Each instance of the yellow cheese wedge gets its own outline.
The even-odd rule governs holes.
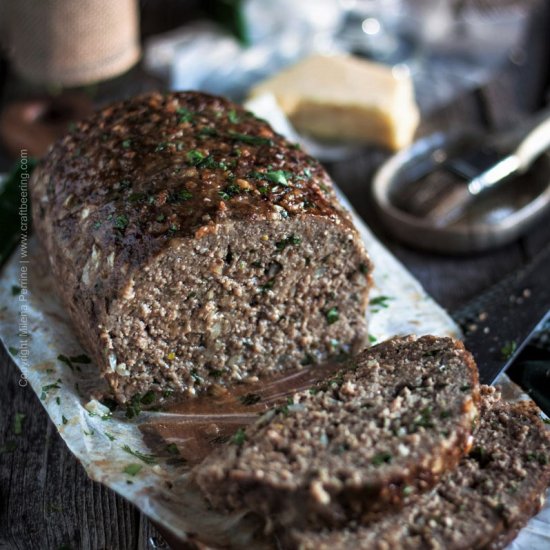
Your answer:
[[[330,56],[316,55],[306,59],[259,84],[251,90],[251,97],[256,97],[265,93],[272,93],[283,110],[298,131],[320,139],[353,141],[377,144],[396,150],[411,143],[419,121],[419,112],[415,101],[412,82],[408,74],[386,66],[348,55],[338,55]]]

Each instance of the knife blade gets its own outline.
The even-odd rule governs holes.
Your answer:
[[[529,340],[531,335],[550,313],[550,245],[546,245],[530,262],[495,285],[452,314],[453,318],[463,330],[465,347],[474,355],[479,369],[480,381],[485,384],[491,384],[510,366]]]

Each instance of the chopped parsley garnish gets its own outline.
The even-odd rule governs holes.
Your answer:
[[[140,395],[134,395],[129,402],[126,407],[126,412],[125,414],[126,418],[131,419],[137,416],[141,413],[141,399]]]
[[[393,299],[392,297],[382,295],[373,298],[369,301],[369,305],[374,306],[376,306],[382,308],[388,308],[389,306],[387,302]]]
[[[379,452],[381,453],[377,453],[371,460],[371,463],[375,466],[379,466],[383,464],[387,464],[391,463],[392,459],[392,455],[390,453],[386,452]]]
[[[247,440],[247,436],[243,428],[239,428],[236,433],[232,436],[231,441],[231,443],[233,443],[237,445],[241,445]]]
[[[199,151],[197,150],[190,150],[186,155],[186,157],[189,163],[195,166],[199,164],[205,159],[205,155]]]
[[[240,402],[244,405],[248,406],[253,405],[261,401],[261,396],[257,394],[253,393],[246,393],[248,394],[239,397]]]
[[[189,200],[193,198],[193,194],[185,188],[171,194],[168,200],[168,202],[173,204],[176,203],[183,202]]]
[[[127,444],[126,444],[122,446],[122,450],[134,456],[142,461],[147,464],[154,464],[156,461],[154,455],[146,454],[136,450],[131,449]]]
[[[168,454],[174,455],[178,455],[179,454],[179,450],[176,444],[175,443],[171,443],[166,446],[166,450]]]
[[[325,315],[328,324],[331,325],[338,321],[339,319],[339,315],[338,311],[336,307],[333,307],[328,310]]]
[[[11,292],[12,296],[16,296],[20,294],[22,289],[21,288],[20,286],[16,285],[12,285],[11,288]]]
[[[62,421],[63,425],[66,425],[68,422],[67,418],[63,415],[62,416]]]
[[[153,403],[155,401],[156,397],[155,393],[151,390],[147,392],[141,397],[141,403],[145,405],[149,405]]]
[[[10,354],[12,354],[14,356],[18,355],[19,351],[19,349],[12,346],[9,346],[8,351],[9,349]]]
[[[265,291],[273,289],[275,282],[275,278],[272,278],[262,285],[260,285],[260,289],[265,292]]]
[[[155,152],[159,152],[163,151],[167,148],[169,144],[164,142],[158,143],[155,149]]]
[[[132,140],[131,139],[127,139],[122,142],[122,147],[126,149],[130,148],[132,144]]]
[[[460,387],[460,391],[463,392],[469,391],[471,388],[472,387],[468,384],[465,384]]]
[[[431,428],[435,427],[431,417],[432,415],[432,407],[428,406],[421,410],[419,415],[414,419],[414,424],[418,427]]]
[[[200,385],[203,381],[202,377],[200,376],[195,368],[192,368],[190,372],[192,378],[196,385]]]
[[[517,349],[517,342],[515,341],[509,341],[505,343],[501,349],[501,352],[503,359],[510,359],[514,354]]]
[[[61,381],[59,378],[55,383],[50,384],[43,386],[42,385],[42,390],[40,400],[45,400],[49,391],[53,390],[57,390],[60,389],[60,385]]]
[[[143,465],[135,463],[131,463],[133,464],[129,464],[123,469],[124,473],[133,476],[137,475],[141,470]]]
[[[238,185],[234,184],[229,184],[219,191],[219,194],[223,201],[228,200],[237,195],[241,194],[244,191]]]
[[[239,122],[239,117],[235,109],[233,109],[228,112],[228,119],[231,123],[235,124]]]
[[[192,112],[185,108],[178,108],[177,113],[180,117],[179,119],[179,123],[191,122],[193,120],[193,116],[194,116]]]
[[[293,175],[291,173],[283,170],[276,170],[274,171],[269,171],[265,173],[265,178],[274,183],[279,184],[285,186],[290,186],[288,179]]]
[[[402,492],[404,496],[409,496],[414,492],[414,488],[411,486],[407,486],[409,485],[405,486],[404,485]]]
[[[267,145],[272,146],[273,142],[271,139],[259,136],[252,136],[245,134],[230,131],[228,134],[229,138],[234,140],[253,145]]]
[[[119,215],[114,218],[114,226],[116,229],[125,230],[129,223],[127,216],[123,215]]]
[[[217,130],[215,128],[206,126],[202,128],[201,128],[198,133],[199,136],[210,136],[215,137],[219,135]]]
[[[284,250],[287,246],[292,245],[296,246],[297,245],[301,244],[302,240],[301,238],[294,235],[290,235],[290,236],[282,240],[275,243],[276,248],[280,251]]]
[[[210,371],[209,369],[209,374],[211,377],[218,378],[222,376],[223,374],[223,370],[217,369],[211,369]]]
[[[17,435],[21,435],[23,422],[26,416],[25,414],[17,412],[15,415],[14,422],[14,434]]]
[[[73,363],[82,364],[91,364],[91,359],[87,355],[83,354],[71,357],[68,357],[60,353],[57,358],[60,362],[65,363],[71,370],[75,370],[75,369],[80,371],[80,367],[74,365]]]
[[[111,441],[117,440],[116,439],[116,437],[108,432],[104,432],[104,435]]]
[[[306,353],[300,363],[302,366],[306,366],[308,365],[315,364],[315,360],[313,356],[311,354],[307,353]]]
[[[91,358],[84,354],[81,354],[81,355],[70,357],[70,359],[73,363],[90,364],[91,362]]]
[[[371,334],[368,334],[368,339],[370,343],[375,343],[377,342],[377,338]]]
[[[364,263],[360,263],[358,268],[360,273],[365,275],[368,274],[368,266]]]

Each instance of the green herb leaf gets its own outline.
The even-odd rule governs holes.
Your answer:
[[[273,288],[275,284],[275,278],[271,278],[265,283],[261,285],[260,285],[259,289],[260,288],[262,292],[265,292],[269,290],[273,289]]]
[[[515,341],[509,341],[505,343],[501,349],[501,352],[503,359],[510,359],[514,354],[517,348],[517,342]]]
[[[392,459],[392,455],[390,453],[386,452],[379,452],[381,453],[377,453],[371,460],[371,463],[375,466],[379,466],[385,463],[387,464],[391,463]]]
[[[296,246],[300,244],[301,244],[302,240],[301,238],[294,235],[290,235],[290,236],[282,240],[275,243],[277,250],[281,251],[285,249],[286,247],[291,245]]]
[[[68,422],[67,418],[63,415],[62,416],[62,421],[63,425],[66,425]]]
[[[147,392],[141,397],[141,403],[145,405],[149,405],[153,403],[154,402],[156,397],[155,393],[151,390]]]
[[[49,391],[54,390],[60,389],[60,385],[61,381],[59,378],[58,381],[54,383],[46,385],[42,387],[41,400],[45,400]]]
[[[12,346],[9,346],[8,349],[9,352],[14,356],[18,355],[19,351],[19,349]]]
[[[126,149],[130,148],[132,144],[132,140],[131,139],[127,139],[122,142],[122,147]]]
[[[325,315],[327,320],[327,324],[331,325],[335,323],[339,320],[339,315],[338,311],[336,307],[333,307],[327,311]]]
[[[205,156],[204,154],[197,150],[190,150],[186,155],[186,157],[188,161],[191,165],[195,165],[195,166],[199,164],[204,160]]]
[[[11,288],[11,292],[12,296],[16,296],[20,294],[22,289],[21,288],[20,286],[16,285],[12,285]]]
[[[75,356],[71,357],[70,356],[70,361],[74,363],[86,364],[90,364],[91,363],[91,359],[87,355],[83,354]]]
[[[371,344],[373,344],[377,342],[377,338],[374,336],[370,334],[368,334],[368,339]]]
[[[117,215],[114,219],[114,227],[118,229],[123,230],[128,226],[129,222],[127,216],[123,215]]]
[[[175,443],[170,443],[172,444],[167,445],[166,450],[168,454],[175,455],[180,455],[178,447]]]
[[[108,432],[104,432],[104,435],[111,441],[117,440],[115,439],[117,438]]]
[[[243,428],[239,428],[236,433],[232,436],[231,441],[231,443],[233,443],[237,445],[241,445],[247,440],[247,436],[244,429]]]
[[[241,194],[244,190],[239,187],[239,186],[235,184],[231,184],[224,187],[223,190],[219,191],[219,194],[221,198],[225,201],[230,199],[235,196]]]
[[[154,455],[146,454],[136,450],[131,449],[127,444],[126,444],[122,446],[122,450],[134,456],[142,461],[147,464],[154,464],[156,461]]]
[[[265,173],[265,177],[271,182],[285,186],[289,186],[290,184],[287,178],[291,177],[292,174],[283,170],[278,170],[274,171],[269,171]]]
[[[193,120],[194,114],[189,110],[185,108],[178,108],[176,112],[179,116],[180,114],[179,123],[183,123],[190,122]]]
[[[23,422],[26,416],[25,414],[17,412],[15,415],[14,422],[14,434],[17,435],[21,435]]]
[[[133,476],[137,475],[141,470],[143,466],[140,464],[135,463],[131,463],[126,466],[123,471],[126,474]]]
[[[383,308],[388,308],[389,306],[387,302],[393,299],[392,297],[382,295],[373,298],[369,301],[369,305],[373,306],[377,306]]]
[[[253,393],[246,393],[248,394],[239,397],[240,402],[244,405],[248,406],[253,405],[261,401],[261,396],[257,394]]]
[[[239,122],[239,117],[235,109],[233,109],[228,112],[228,119],[231,123],[235,124]]]
[[[228,134],[229,138],[234,140],[253,145],[267,145],[272,146],[273,142],[271,139],[259,136],[252,136],[245,134],[230,131]]]

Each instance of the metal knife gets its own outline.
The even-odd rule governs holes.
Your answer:
[[[491,384],[510,366],[529,340],[532,334],[545,320],[550,314],[550,244],[543,249],[529,263],[477,297],[464,307],[451,315],[463,330],[465,347],[474,355],[479,369],[480,381],[485,384]]]

